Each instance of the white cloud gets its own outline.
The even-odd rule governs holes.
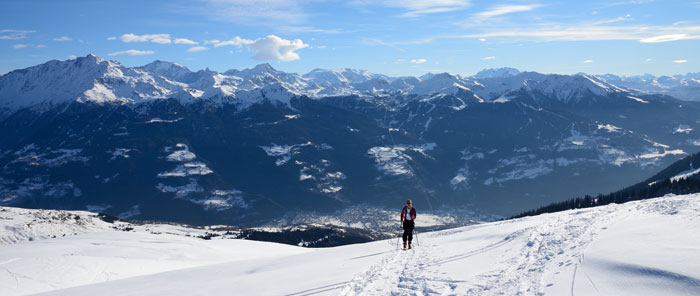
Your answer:
[[[135,56],[142,55],[147,55],[156,53],[153,51],[146,51],[138,50],[130,49],[132,50],[127,50],[123,51],[115,52],[108,54],[109,56],[128,55]]]
[[[665,42],[681,40],[686,39],[690,39],[690,37],[686,34],[671,34],[669,35],[665,35],[657,36],[641,39],[640,42],[645,43],[654,43]]]
[[[447,12],[465,9],[471,5],[470,0],[356,0],[350,2],[351,4],[365,6],[378,4],[383,6],[402,9],[407,11],[397,16],[402,17],[418,17],[423,15]]]
[[[6,29],[2,29],[4,30],[0,30],[0,40],[14,40],[25,39],[29,33],[33,33],[37,31],[31,30],[20,30]]]
[[[386,0],[382,1],[378,1],[384,3],[384,5],[389,6],[398,7],[413,11],[429,9],[443,7],[465,7],[470,5],[470,1],[466,0]]]
[[[673,62],[678,64],[687,63],[688,61],[689,60],[682,59],[680,60],[674,60]]]
[[[608,8],[618,6],[636,5],[640,5],[654,2],[657,0],[633,0],[629,1],[621,1],[608,3],[605,5],[600,8]]]
[[[108,37],[107,40],[115,40],[118,38],[113,36],[112,37]]]
[[[492,60],[496,58],[493,56],[490,56],[482,58],[482,60]]]
[[[427,59],[421,58],[419,59],[413,59],[412,58],[411,63],[420,64],[427,62]]]
[[[398,59],[393,63],[398,64],[402,64],[407,60],[403,59]]]
[[[253,59],[260,60],[266,60],[277,59],[283,61],[292,61],[300,59],[299,55],[294,51],[308,47],[308,45],[303,43],[301,39],[289,40],[283,39],[274,35],[269,35],[264,38],[259,38],[254,42],[247,46],[256,53],[253,57]]]
[[[489,10],[476,14],[477,17],[484,18],[488,18],[508,14],[520,12],[530,11],[538,7],[543,6],[539,4],[531,4],[529,5],[502,5],[496,6]]]
[[[44,44],[39,44],[34,47],[38,48],[44,48],[47,46]]]
[[[584,60],[583,63],[593,63],[593,60]]]
[[[206,44],[210,43],[214,44],[214,47],[228,46],[229,45],[235,46],[239,46],[251,44],[255,41],[251,40],[245,39],[238,37],[240,36],[236,36],[236,37],[232,39],[227,41],[211,40],[206,42]]]
[[[284,32],[295,33],[312,33],[335,34],[339,34],[344,32],[343,30],[339,29],[327,29],[317,28],[310,26],[282,26],[278,29]]]
[[[595,25],[602,24],[606,24],[618,22],[622,21],[626,21],[633,20],[633,19],[630,14],[627,14],[627,15],[619,17],[618,18],[605,20],[594,23]]]
[[[54,41],[58,41],[61,42],[66,41],[70,41],[73,39],[71,38],[66,36],[63,36],[59,37],[53,38]]]
[[[208,49],[207,47],[201,46],[195,46],[197,47],[192,47],[187,50],[187,52],[198,52],[203,51]]]
[[[390,42],[379,39],[364,39],[363,42],[368,45],[379,45],[391,47],[399,50],[400,51],[406,51],[403,49],[397,47],[399,46],[408,45],[427,44],[431,42],[436,39],[443,37],[441,36],[436,36],[432,37],[427,38],[408,41],[396,41]]]
[[[463,9],[460,7],[435,7],[437,8],[432,8],[419,10],[415,10],[407,12],[398,16],[402,17],[418,17],[426,14],[430,14],[448,12],[454,11]]]
[[[67,58],[70,60],[73,60],[77,58],[77,56],[75,55],[71,55]]]
[[[474,13],[465,20],[459,23],[464,27],[473,28],[477,28],[492,27],[488,25],[499,24],[506,24],[505,20],[507,19],[506,15],[522,12],[531,11],[543,5],[540,4],[529,4],[525,5],[499,5],[493,6],[489,9],[478,13]]]
[[[174,44],[180,44],[195,45],[199,43],[185,38],[178,38],[173,41]]]
[[[486,42],[486,39],[484,38],[479,38],[479,41],[484,42]]]
[[[529,40],[544,41],[584,41],[607,40],[635,40],[646,43],[665,42],[687,39],[700,39],[700,26],[650,26],[646,25],[632,26],[612,26],[585,24],[586,23],[573,24],[549,23],[547,24],[542,24],[510,26],[503,26],[499,28],[494,28],[484,32],[464,35],[449,36],[444,38],[507,38],[517,41]]]
[[[159,34],[141,35],[137,35],[130,33],[121,35],[119,38],[120,40],[126,43],[135,42],[151,42],[161,44],[171,44],[171,39],[170,34]]]
[[[29,45],[27,44],[16,44],[12,46],[15,49],[21,49],[29,47]]]
[[[308,14],[302,10],[304,6],[313,1],[289,0],[270,0],[262,1],[240,0],[200,0],[198,1],[192,1],[196,4],[183,10],[183,13],[203,15],[214,19],[218,21],[239,23],[249,25],[277,26],[281,24],[293,24],[300,23],[308,18]]]
[[[299,39],[291,40],[287,40],[274,35],[268,35],[267,37],[254,40],[244,39],[237,36],[229,41],[210,40],[209,43],[213,43],[215,47],[227,46],[228,45],[241,47],[245,46],[249,49],[255,52],[253,59],[262,61],[275,59],[283,61],[292,61],[300,59],[299,55],[295,51],[310,46]]]
[[[650,62],[653,60],[650,58],[648,58],[644,61],[646,62]]]

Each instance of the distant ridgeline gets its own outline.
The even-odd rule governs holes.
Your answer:
[[[642,182],[615,192],[604,195],[600,194],[594,197],[589,195],[551,204],[532,210],[527,211],[511,217],[510,219],[518,218],[575,209],[594,207],[615,203],[619,204],[631,201],[647,199],[659,197],[669,194],[675,194],[680,195],[700,192],[700,152],[684,158],[676,162],[652,177]]]

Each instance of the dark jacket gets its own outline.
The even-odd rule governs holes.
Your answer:
[[[408,211],[408,207],[406,206],[402,209],[400,218],[402,222],[404,221],[406,214],[407,209]],[[411,208],[410,214],[411,220],[415,220],[416,218],[416,210],[414,206],[413,208]]]

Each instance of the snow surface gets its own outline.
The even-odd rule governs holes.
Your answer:
[[[291,160],[292,156],[298,154],[300,148],[313,145],[310,141],[305,143],[289,145],[278,145],[273,143],[269,146],[258,146],[264,150],[267,155],[276,158],[275,163],[277,166],[281,166]]]
[[[672,182],[676,182],[691,177],[700,173],[700,168],[696,168],[698,169],[690,169],[686,171],[682,172],[675,176],[671,178],[670,178]]]
[[[159,178],[176,177],[183,177],[195,175],[205,175],[213,173],[213,172],[204,162],[194,161],[197,157],[194,153],[191,152],[186,144],[179,143],[174,147],[179,150],[173,151],[173,147],[166,147],[165,152],[171,152],[166,158],[167,161],[172,162],[177,162],[181,163],[175,168],[169,171],[162,172],[157,175]]]
[[[681,155],[686,154],[683,150],[679,149],[674,149],[676,150],[665,150],[664,152],[652,151],[649,153],[643,154],[639,156],[640,158],[644,159],[659,158],[664,157],[668,155]]]
[[[680,124],[673,132],[674,134],[679,133],[683,133],[687,134],[691,132],[693,130],[690,126],[685,124]]]
[[[18,157],[9,164],[19,163],[23,163],[27,165],[34,166],[58,167],[70,162],[86,162],[90,160],[90,157],[79,155],[82,153],[82,149],[53,149],[49,147],[42,148],[37,146],[36,144],[29,144],[14,153],[14,155]]]
[[[171,120],[162,119],[157,117],[145,122],[148,123],[172,123],[177,122],[183,119],[184,118],[179,118]]]
[[[432,150],[437,146],[434,142],[421,145],[397,145],[386,147],[381,146],[373,147],[368,150],[367,154],[374,158],[375,162],[375,167],[386,175],[393,176],[402,175],[413,176],[413,169],[408,162],[414,160],[407,152],[409,151],[416,152],[426,157],[430,156],[425,152]]]
[[[74,236],[17,243],[0,246],[0,283],[4,296],[45,292],[50,295],[277,295],[700,295],[700,209],[700,193],[611,205],[477,225],[435,232],[418,233],[414,241],[416,248],[407,251],[397,250],[397,239],[322,249],[309,249],[278,244],[240,240],[203,240],[182,235],[127,232],[98,227]],[[2,237],[22,231],[7,228],[19,224],[15,219],[26,219],[31,216],[11,208],[1,208]],[[36,225],[52,230],[64,227],[60,224]]]

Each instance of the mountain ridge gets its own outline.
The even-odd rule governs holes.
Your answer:
[[[648,177],[656,169],[698,149],[700,141],[699,105],[664,95],[648,94],[620,87],[590,75],[560,75],[525,72],[504,78],[476,79],[443,73],[421,79],[413,77],[396,78],[366,77],[325,87],[294,73],[285,73],[265,64],[230,75],[204,70],[195,72],[162,61],[137,69],[91,56],[69,61],[55,61],[0,77],[1,93],[13,93],[0,98],[0,103],[26,103],[28,107],[7,109],[0,121],[0,205],[69,209],[102,208],[110,215],[142,219],[169,220],[193,224],[259,224],[295,211],[335,212],[357,203],[388,207],[409,197],[430,209],[467,206],[488,214],[507,216],[569,196],[588,194],[591,188],[580,184],[595,184],[596,190],[605,191]],[[153,73],[160,72],[178,81]]]
[[[371,96],[382,96],[398,94],[429,95],[435,93],[456,94],[460,89],[472,91],[487,102],[503,97],[506,93],[528,85],[528,81],[550,84],[550,89],[567,89],[580,86],[559,85],[556,80],[572,79],[587,82],[575,77],[584,77],[601,88],[614,88],[632,93],[660,93],[695,99],[695,88],[700,89],[700,81],[691,73],[681,76],[653,78],[652,87],[639,87],[648,80],[648,76],[625,78],[609,74],[603,75],[576,74],[572,75],[544,74],[533,72],[522,72],[512,68],[487,69],[468,77],[447,73],[434,74],[430,73],[419,77],[391,77],[362,70],[344,68],[331,70],[317,69],[302,75],[277,70],[267,63],[243,70],[230,70],[220,73],[208,69],[195,71],[176,63],[157,60],[145,65],[131,68],[89,53],[86,57],[62,61],[53,60],[46,63],[24,69],[12,71],[0,77],[0,109],[5,116],[19,109],[36,105],[61,103],[68,100],[91,101],[97,103],[136,103],[156,99],[175,98],[185,103],[220,96],[235,98],[239,96],[249,97],[248,93],[277,83],[279,90],[295,95],[303,95],[314,98],[348,95]],[[241,107],[244,108],[255,102],[241,99]],[[673,84],[675,88],[659,84],[660,79]],[[567,94],[559,94],[558,99],[568,100]],[[595,93],[602,91],[591,86],[587,88]],[[50,88],[50,92],[40,92]]]

